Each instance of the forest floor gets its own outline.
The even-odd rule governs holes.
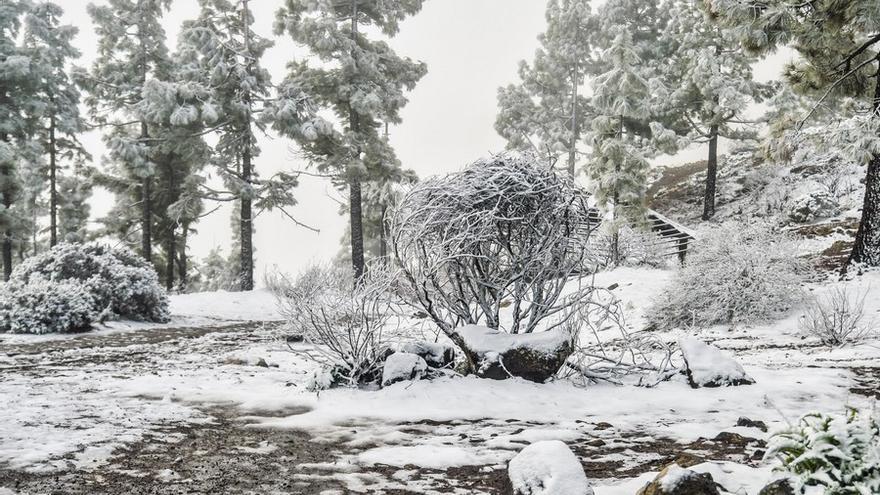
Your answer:
[[[0,493],[145,494],[186,493],[462,493],[506,493],[506,462],[526,444],[543,439],[562,439],[577,453],[598,495],[631,494],[658,470],[673,460],[709,472],[731,493],[753,494],[772,472],[761,460],[767,434],[756,427],[736,426],[739,417],[763,421],[772,429],[812,409],[840,412],[844,404],[865,406],[880,395],[880,353],[875,342],[831,351],[784,329],[791,321],[764,328],[709,330],[700,336],[735,354],[759,383],[746,387],[692,390],[679,379],[653,388],[605,385],[578,387],[564,381],[541,385],[524,382],[451,378],[398,384],[379,391],[337,390],[315,394],[302,389],[314,366],[286,346],[284,327],[265,309],[238,313],[239,321],[222,322],[225,314],[215,308],[212,322],[187,315],[166,326],[125,326],[77,336],[0,338],[0,395],[6,408],[0,415]],[[665,279],[660,271],[623,269],[603,277],[621,283],[620,295],[636,306]],[[258,312],[270,321],[255,321]]]

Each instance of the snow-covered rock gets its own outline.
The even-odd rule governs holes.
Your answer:
[[[711,475],[707,473],[700,473],[687,469],[682,468],[676,464],[672,464],[660,472],[654,480],[640,489],[637,495],[719,495],[718,489]]]
[[[685,372],[692,388],[748,385],[756,382],[748,375],[739,363],[718,348],[711,346],[693,338],[686,337],[679,340],[679,345],[681,349],[685,363]]]
[[[422,377],[427,369],[427,364],[423,358],[415,354],[403,352],[399,352],[390,355],[385,362],[382,375],[382,387],[387,386],[398,382],[417,379]]]
[[[458,334],[464,339],[464,351],[475,368],[475,373],[482,378],[505,379],[514,376],[537,382],[543,382],[556,374],[573,351],[572,339],[569,333],[561,328],[549,331],[526,334],[510,334],[478,325],[468,325],[457,330]]]
[[[582,466],[572,451],[562,442],[558,440],[536,442],[526,447],[509,462],[508,473],[514,495],[593,495],[593,491],[590,487]]]
[[[429,367],[436,368],[443,368],[453,364],[455,357],[455,350],[453,346],[446,344],[421,341],[408,343],[403,346],[400,351],[418,355],[424,359]]]
[[[814,191],[797,197],[793,202],[788,216],[790,220],[797,223],[805,223],[813,221],[820,218],[827,218],[838,214],[840,209],[836,198],[826,191]]]
[[[792,482],[787,479],[778,479],[768,484],[762,488],[758,495],[795,495],[795,490],[792,485]]]

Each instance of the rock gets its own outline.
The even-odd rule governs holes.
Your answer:
[[[513,376],[540,383],[544,382],[556,374],[573,351],[573,343],[570,334],[562,328],[544,332],[525,334],[509,334],[485,327],[474,325],[468,325],[457,330],[463,341],[462,349],[477,376],[484,378],[499,379],[506,379]]]
[[[767,426],[763,421],[754,421],[750,419],[743,417],[739,417],[735,426],[739,427],[743,427],[756,428],[765,433],[769,430]]]
[[[400,351],[418,355],[424,359],[429,367],[436,368],[443,368],[450,367],[454,364],[455,358],[455,350],[453,346],[445,344],[428,342],[412,342],[404,345]]]
[[[636,495],[720,495],[718,487],[709,473],[700,473],[680,467],[676,464],[671,464],[659,473],[655,479],[638,491]]]
[[[779,479],[767,485],[761,489],[758,495],[795,495],[795,491],[790,481],[786,479]]]
[[[732,432],[720,432],[713,440],[713,441],[729,445],[738,446],[743,447],[752,443],[762,443],[762,441],[757,439],[748,437]]]
[[[748,385],[756,383],[735,360],[719,349],[692,338],[687,337],[681,339],[679,343],[685,363],[685,373],[692,388]]]
[[[304,335],[300,334],[291,334],[286,337],[286,342],[291,343],[300,343],[304,342]]]
[[[381,384],[384,387],[403,381],[414,380],[422,377],[427,369],[427,365],[424,359],[415,354],[400,352],[389,355],[384,364]]]
[[[788,216],[791,221],[797,223],[805,223],[813,221],[820,218],[827,218],[838,214],[840,210],[837,199],[826,191],[815,191],[796,198],[793,202]]]
[[[593,495],[582,465],[573,452],[560,440],[536,442],[526,447],[509,462],[508,469],[508,475],[514,495]]]
[[[270,366],[269,365],[265,360],[264,358],[259,358],[254,365],[254,366],[267,368]]]

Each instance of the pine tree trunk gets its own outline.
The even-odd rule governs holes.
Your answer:
[[[177,267],[179,284],[178,286],[181,293],[186,292],[188,285],[188,263],[186,251],[188,240],[189,222],[183,222],[181,226],[181,233],[179,247],[179,251],[176,257],[178,265]]]
[[[388,246],[386,232],[386,220],[388,207],[383,203],[381,207],[380,236],[380,256],[382,260],[383,265],[387,266],[388,262]]]
[[[152,262],[152,177],[147,176],[142,178],[141,187],[141,227],[142,231],[141,246],[142,255],[147,262]],[[141,140],[145,141],[149,136],[148,130],[146,122],[141,122]]]
[[[253,276],[253,269],[252,206],[252,201],[249,190],[247,193],[242,195],[240,201],[240,270],[239,281],[240,285],[239,289],[243,291],[248,291],[253,290],[254,285]],[[249,141],[247,138],[242,158],[242,180],[249,186],[252,180],[252,172],[251,155]]]
[[[248,110],[244,131],[242,157],[242,180],[245,184],[247,189],[240,197],[240,264],[239,289],[243,291],[250,291],[254,289],[253,260],[253,226],[251,190],[252,178],[251,121],[250,109],[251,103],[251,95],[247,92],[243,98]],[[242,17],[241,21],[244,27],[245,53],[250,55],[250,37],[248,20],[249,14],[248,0],[243,0]],[[248,63],[246,72],[250,73],[250,61]]]
[[[350,209],[351,253],[355,281],[360,281],[365,272],[362,209],[362,191],[360,178],[356,177],[350,179]],[[356,41],[358,30],[358,15],[357,0],[352,0],[352,18],[351,23],[352,39]],[[349,104],[350,131],[357,136],[359,130],[359,117]],[[352,54],[356,61],[355,54]]]
[[[13,233],[10,226],[3,232],[2,253],[4,276],[4,281],[8,281],[12,273],[13,259],[13,252],[12,239]],[[3,205],[8,212],[12,205],[11,190],[5,190],[0,192],[3,197]],[[0,135],[3,142],[8,143],[10,140],[8,134],[4,133]],[[7,189],[12,189],[12,184],[8,183],[6,185]],[[11,176],[7,179],[12,180]]]
[[[847,265],[854,264],[861,264],[869,266],[880,266],[880,154],[875,154],[867,167],[867,173],[865,183],[865,193],[860,224],[855,238],[855,242]],[[876,75],[876,82],[873,106],[875,119],[880,118],[877,113],[880,109],[880,70]]]
[[[175,267],[177,247],[176,238],[176,233],[173,227],[168,229],[166,241],[166,249],[165,283],[167,291],[172,291],[175,286]]]
[[[711,219],[715,213],[715,204],[717,175],[718,155],[717,151],[718,141],[718,126],[714,125],[710,127],[709,150],[707,165],[707,172],[704,195],[702,219],[707,220]]]
[[[55,131],[55,119],[54,114],[50,116],[49,139],[49,167],[50,189],[50,247],[56,246],[58,242],[57,214],[58,204],[57,181],[57,155]]]

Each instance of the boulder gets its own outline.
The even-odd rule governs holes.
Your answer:
[[[795,491],[790,481],[786,479],[780,479],[770,483],[760,490],[759,495],[795,495]]]
[[[560,440],[536,442],[526,447],[509,462],[508,469],[508,475],[514,495],[593,495],[582,465],[573,452]]]
[[[685,373],[692,388],[748,385],[756,383],[735,360],[719,349],[692,338],[683,338],[678,342],[685,362]]]
[[[454,364],[455,356],[455,350],[453,346],[445,344],[439,343],[421,341],[419,342],[413,342],[405,344],[400,350],[403,352],[415,354],[423,358],[429,367],[436,368],[443,368],[450,367]]]
[[[423,358],[415,354],[401,352],[397,352],[387,357],[383,369],[381,385],[384,387],[403,381],[414,380],[422,377],[427,369],[427,364]]]
[[[572,336],[562,328],[549,331],[526,334],[510,334],[478,325],[469,325],[457,330],[464,343],[462,347],[476,375],[483,378],[498,379],[506,379],[513,376],[536,382],[543,383],[557,373],[574,350]]]
[[[636,495],[720,495],[718,488],[711,475],[707,473],[700,473],[680,467],[676,464],[671,464],[659,473],[655,479],[638,491]]]
[[[827,218],[838,214],[840,210],[837,199],[826,191],[816,191],[800,196],[793,201],[789,214],[789,218],[792,222],[799,223],[807,223],[822,218]]]

